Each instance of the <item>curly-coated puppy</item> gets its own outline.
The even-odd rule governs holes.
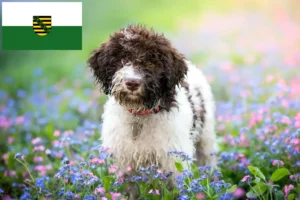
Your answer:
[[[216,165],[216,158],[214,154],[215,137],[214,124],[214,102],[211,89],[201,71],[185,59],[183,55],[178,52],[164,36],[139,25],[131,25],[112,34],[108,40],[99,47],[93,51],[88,63],[96,79],[104,93],[110,95],[105,105],[103,116],[103,125],[101,138],[103,143],[115,157],[117,165],[122,169],[130,166],[136,169],[154,164],[166,171],[175,171],[173,158],[168,155],[168,151],[183,151],[196,160],[199,165]]]

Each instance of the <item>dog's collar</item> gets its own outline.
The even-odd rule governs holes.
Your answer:
[[[159,112],[161,110],[159,106],[156,107],[156,108],[144,110],[138,111],[134,111],[133,109],[129,109],[128,111],[133,114],[138,115],[144,115],[155,114]]]

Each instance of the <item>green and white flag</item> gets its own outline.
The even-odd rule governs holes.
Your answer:
[[[82,50],[82,2],[2,2],[2,49],[5,50]]]

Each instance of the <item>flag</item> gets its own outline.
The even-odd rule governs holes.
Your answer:
[[[2,49],[5,50],[82,50],[82,2],[2,2]]]

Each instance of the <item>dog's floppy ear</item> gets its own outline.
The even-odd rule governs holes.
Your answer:
[[[163,62],[162,60],[165,70],[166,86],[165,92],[166,91],[172,92],[175,90],[175,86],[180,84],[183,81],[188,69],[187,64],[183,55],[179,53],[176,49],[172,47],[170,43],[169,43],[163,47],[162,48],[163,52],[165,52],[163,58],[162,56]]]
[[[170,73],[170,84],[174,86],[174,85],[178,85],[178,84],[182,83],[182,82],[184,78],[187,73],[188,67],[187,69],[187,64],[186,64],[184,56],[176,51],[175,49],[171,54],[172,56],[173,57],[171,66],[169,67]]]
[[[93,50],[89,59],[88,60],[88,65],[91,69],[97,82],[98,83],[105,94],[110,94],[111,90],[112,82],[113,77],[118,68],[119,60],[117,52],[118,49],[121,49],[117,46],[110,43],[113,41],[109,41],[105,43],[104,43],[99,47],[97,49]]]
[[[182,83],[184,79],[188,69],[187,64],[183,55],[177,52],[178,51],[170,46],[166,46],[163,48],[167,48],[167,50],[163,57],[164,73],[161,80],[161,88],[163,96],[161,100],[161,103],[165,105],[163,106],[168,110],[173,106],[174,106],[176,91],[176,85],[178,85]]]
[[[157,48],[154,54],[159,54],[152,57],[159,58],[159,62],[161,62],[164,68],[165,73],[165,78],[167,78],[168,90],[174,90],[176,85],[180,84],[183,80],[188,70],[184,55],[180,53],[172,46],[171,41],[166,38],[163,34],[154,34],[155,38],[154,40]]]

